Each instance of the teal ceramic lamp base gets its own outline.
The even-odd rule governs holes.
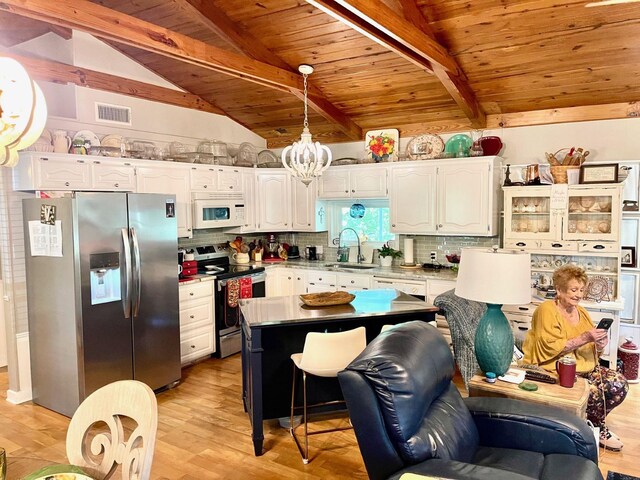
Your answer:
[[[513,357],[514,340],[512,331],[508,321],[501,309],[501,304],[487,304],[487,309],[480,321],[476,331],[474,344],[476,358],[480,367],[483,372],[493,372],[497,375],[502,375],[507,371]]]

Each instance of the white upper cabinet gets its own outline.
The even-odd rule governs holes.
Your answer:
[[[256,194],[257,220],[257,231],[283,231],[290,230],[291,220],[291,216],[290,211],[291,207],[290,200],[291,196],[290,191],[291,186],[289,173],[283,170],[276,171],[270,170],[265,170],[256,174],[257,196]]]
[[[218,181],[218,169],[214,166],[191,166],[190,171],[190,187],[192,192],[213,192],[216,190]]]
[[[326,209],[324,203],[318,200],[318,180],[313,180],[307,187],[298,179],[291,177],[291,191],[292,197],[290,202],[292,211],[291,226],[291,230],[298,231],[314,232],[327,230],[326,221]]]
[[[21,152],[19,164],[13,169],[13,190],[64,190],[107,191],[135,191],[135,171],[133,165],[127,161],[120,159],[110,159],[101,157],[35,152]]]
[[[454,162],[442,164],[437,167],[437,233],[441,235],[469,235],[488,236],[497,234],[497,197],[499,190],[493,174],[498,171],[493,162],[477,158],[470,160],[458,160]]]
[[[408,163],[404,165],[398,165],[390,170],[390,212],[391,232],[398,233],[414,234],[419,233],[425,234],[436,233],[436,199],[434,194],[436,187],[436,166],[431,164],[414,164]]]
[[[221,192],[241,192],[243,185],[242,175],[240,169],[231,167],[218,167],[218,177],[217,190]]]
[[[492,236],[497,234],[498,174],[497,157],[480,157],[466,160],[434,160],[392,165],[390,172],[391,177],[390,200],[391,231],[396,233],[419,234]]]
[[[326,199],[361,198],[387,198],[388,194],[387,187],[387,165],[359,165],[357,166],[349,166],[331,167],[323,173],[320,178],[319,191],[319,198]]]
[[[137,191],[140,193],[155,193],[174,194],[176,197],[176,217],[179,237],[192,237],[192,215],[190,191],[190,169],[181,168],[179,165],[171,166],[168,165],[160,167],[156,164],[152,166],[137,166]]]
[[[135,171],[131,163],[127,162],[116,162],[105,160],[94,160],[91,165],[92,185],[94,189],[108,191],[135,191],[136,187],[136,180]]]

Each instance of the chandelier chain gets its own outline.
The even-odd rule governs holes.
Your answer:
[[[304,90],[304,121],[303,126],[307,129],[309,125],[308,120],[307,97],[307,79],[308,75],[307,74],[303,74]]]

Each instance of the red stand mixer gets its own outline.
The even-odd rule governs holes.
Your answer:
[[[265,250],[263,256],[263,262],[279,262],[284,260],[278,255],[279,245],[275,234],[268,234],[267,236]]]

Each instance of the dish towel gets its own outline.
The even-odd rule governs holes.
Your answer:
[[[246,278],[242,278],[239,280],[240,286],[240,297],[241,299],[245,299],[252,298],[252,281],[251,277],[244,277]]]
[[[237,307],[238,303],[240,286],[238,279],[231,279],[227,281],[227,303],[229,307],[233,308]]]

